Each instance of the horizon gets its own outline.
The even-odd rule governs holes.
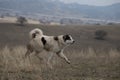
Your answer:
[[[109,1],[108,0],[99,0],[99,1],[98,0],[48,0],[48,1],[53,1],[54,2],[54,1],[59,1],[65,3],[66,4],[76,3],[81,5],[88,5],[88,6],[109,6],[114,4],[120,3],[120,0],[109,0]],[[9,0],[0,0],[0,1],[8,1],[11,2],[12,0],[10,1]],[[43,0],[34,0],[34,1],[39,1],[39,2]],[[14,1],[15,1],[15,0]],[[17,1],[17,0],[16,0]]]
[[[83,0],[85,1],[81,0],[59,0],[61,1],[68,4],[71,3],[77,3],[81,5],[85,5],[94,6],[107,6],[112,5],[118,3],[120,3],[120,0],[108,0],[110,1],[106,0],[97,1],[99,0],[94,0],[88,1],[90,0]]]

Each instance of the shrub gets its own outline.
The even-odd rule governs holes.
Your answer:
[[[17,22],[21,25],[23,26],[27,21],[28,20],[24,17],[21,16],[17,18]]]
[[[107,32],[103,30],[97,30],[95,33],[95,39],[102,40],[104,40],[107,35]]]
[[[111,22],[109,23],[108,24],[108,25],[112,25],[115,24]]]

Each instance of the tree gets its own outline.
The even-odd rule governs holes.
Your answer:
[[[0,15],[0,18],[4,18],[4,15]]]
[[[95,39],[102,40],[104,40],[107,35],[107,32],[103,30],[97,30],[95,33]]]
[[[21,26],[25,25],[26,22],[27,24],[27,19],[24,17],[21,16],[17,18],[17,22],[21,25],[23,25]]]

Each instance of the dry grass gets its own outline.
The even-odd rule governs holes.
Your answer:
[[[0,80],[120,80],[120,39],[119,35],[120,33],[120,29],[119,25],[91,25],[67,26],[52,26],[44,25],[46,26],[40,25],[35,25],[31,24],[23,26],[15,25],[17,24],[0,23]],[[24,59],[24,55],[26,51],[25,45],[28,43],[29,39],[28,38],[28,32],[34,28],[41,28],[44,32],[45,35],[54,35],[56,36],[62,34],[71,34],[75,40],[77,42],[69,47],[69,48],[65,49],[65,53],[71,61],[71,65],[67,64],[62,60],[55,55],[52,61],[53,69],[50,69],[46,64],[47,54],[45,51],[44,53],[39,55],[44,57],[44,62],[41,62],[38,58],[33,55],[35,54],[31,54],[30,58]],[[94,32],[97,30],[104,30],[109,34],[106,38],[106,40],[98,40],[94,39]]]
[[[3,17],[5,18],[0,18],[0,23],[16,23],[17,19],[17,17]],[[30,24],[39,24],[41,23],[37,20],[27,19],[27,23]]]
[[[52,62],[53,66],[53,69],[50,69],[43,61],[42,63],[32,54],[30,57],[30,59],[24,59],[24,55],[26,51],[26,48],[23,46],[19,46],[11,48],[7,47],[1,49],[0,52],[0,80],[120,80],[120,53],[116,50],[111,49],[109,52],[105,54],[104,51],[99,53],[99,56],[92,48],[88,48],[86,51],[82,50],[80,52],[74,51],[65,51],[66,54],[70,59],[72,63],[70,65],[65,63],[64,61],[60,59],[59,59],[55,54]],[[46,56],[44,52],[43,54],[38,55],[40,56]]]

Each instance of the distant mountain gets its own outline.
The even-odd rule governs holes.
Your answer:
[[[95,6],[81,5],[76,3],[66,4],[62,2],[55,0],[0,0],[0,8],[11,9],[16,11],[20,11],[26,13],[37,13],[49,15],[65,16],[78,17],[94,18],[99,19],[107,19],[112,20],[110,19],[116,20],[120,20],[120,3],[115,4],[108,6]]]
[[[120,12],[120,9],[119,11],[120,7],[120,3],[111,5],[109,6],[95,6],[81,5],[77,4],[73,3],[75,4],[68,4],[69,8],[70,6],[72,10],[70,11],[74,11],[73,10],[77,12],[79,15],[79,13],[82,14],[87,15],[84,17],[94,18],[103,19],[107,19],[112,20],[110,19],[116,20],[120,20],[120,14],[119,16]]]

